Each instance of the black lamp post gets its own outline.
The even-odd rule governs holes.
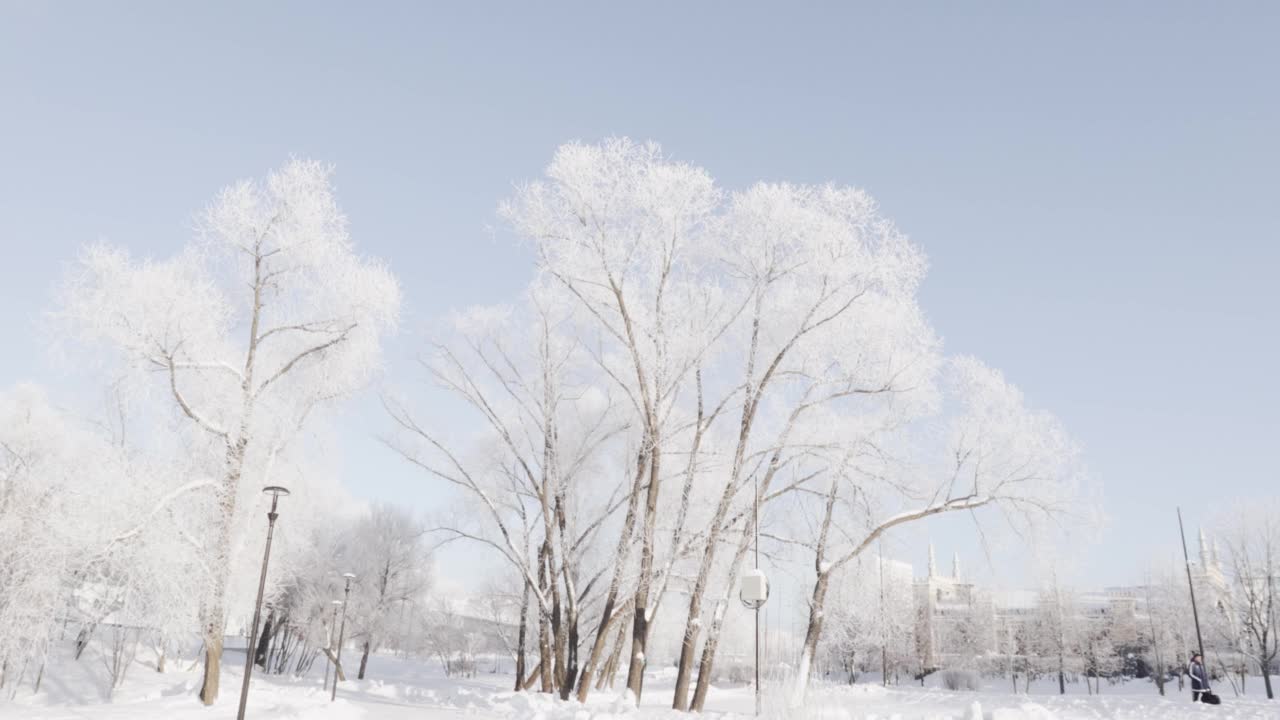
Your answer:
[[[344,573],[345,583],[342,617],[338,642],[336,653],[333,685],[331,691],[331,702],[336,699],[336,691],[337,685],[341,671],[340,661],[345,632],[345,620],[351,585],[351,581],[356,577],[351,573]]]
[[[342,600],[332,600],[333,610],[331,624],[329,628],[329,635],[327,643],[331,652],[333,641],[332,631],[337,625],[338,607],[344,604]],[[324,689],[328,689],[329,683],[329,664],[325,665]],[[336,682],[336,670],[334,674]]]
[[[289,491],[281,486],[267,486],[262,491],[272,497],[271,508],[267,516],[269,521],[267,537],[260,577],[249,641],[246,651],[246,662],[241,691],[237,720],[244,720],[251,675],[253,669],[262,604],[275,523],[278,516],[277,511],[279,497],[289,495]]]

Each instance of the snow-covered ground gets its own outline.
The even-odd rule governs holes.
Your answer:
[[[586,707],[538,695],[510,693],[508,676],[482,673],[473,679],[445,679],[436,664],[379,657],[372,660],[370,679],[343,683],[337,701],[331,703],[317,672],[305,679],[256,676],[253,682],[247,716],[254,718],[304,718],[310,720],[443,720],[451,718],[493,718],[497,720],[674,720],[682,716],[668,708],[671,685],[666,672],[648,679],[644,702],[638,710],[615,691],[596,693]],[[1150,683],[1138,681],[1120,685],[1103,685],[1103,695],[1088,696],[1078,683],[1063,697],[1048,683],[1033,686],[1029,696],[990,686],[979,692],[952,692],[933,687],[886,688],[867,683],[850,686],[816,685],[804,710],[787,709],[781,687],[765,689],[764,716],[786,720],[813,718],[823,720],[943,720],[1093,720],[1103,718],[1122,720],[1191,720],[1201,718],[1240,720],[1280,720],[1280,702],[1268,702],[1259,693],[1247,698],[1233,697],[1229,687],[1220,688],[1224,705],[1213,707],[1191,704],[1186,692],[1159,698]],[[199,671],[182,668],[159,675],[147,661],[137,661],[123,687],[108,700],[105,691],[105,666],[92,648],[78,663],[59,656],[46,672],[39,695],[32,695],[29,682],[10,700],[7,687],[0,702],[0,718],[7,720],[76,720],[87,717],[114,720],[210,720],[235,717],[241,674],[232,655],[223,676],[223,696],[213,708],[203,708],[194,697],[199,681]],[[750,687],[713,689],[705,717],[718,720],[750,717],[754,702]]]

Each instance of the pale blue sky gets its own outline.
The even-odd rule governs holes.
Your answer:
[[[866,188],[932,258],[922,302],[951,351],[977,354],[1006,372],[1037,405],[1057,412],[1084,447],[1111,523],[1078,562],[1096,584],[1138,580],[1151,555],[1167,558],[1179,502],[1194,526],[1204,505],[1235,496],[1276,495],[1280,340],[1277,330],[1280,215],[1280,6],[1273,3],[984,3],[962,10],[959,3],[454,3],[44,3],[0,1],[0,333],[0,385],[27,379],[59,384],[34,324],[77,246],[103,236],[143,254],[166,255],[186,240],[190,217],[218,188],[237,178],[260,175],[293,154],[334,162],[341,200],[363,251],[387,259],[406,287],[405,333],[392,346],[391,370],[404,378],[427,321],[450,308],[507,299],[530,275],[530,257],[496,226],[495,207],[516,181],[537,176],[559,142],[618,134],[659,141],[673,156],[705,166],[730,189],[761,179],[853,184]],[[371,440],[384,421],[367,401],[352,416],[346,469],[353,492],[427,507],[433,499],[423,482]],[[965,566],[980,564],[975,542],[964,540]],[[922,568],[923,546],[907,553]]]

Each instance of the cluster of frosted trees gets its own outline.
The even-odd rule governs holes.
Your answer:
[[[329,408],[368,383],[377,367],[382,339],[395,328],[400,303],[398,283],[385,268],[356,254],[330,185],[331,169],[312,162],[291,162],[261,182],[244,181],[222,191],[199,217],[197,238],[167,260],[135,260],[121,248],[101,243],[84,248],[62,288],[50,321],[65,340],[61,350],[84,373],[77,383],[105,386],[106,403],[59,409],[37,388],[20,386],[0,395],[0,676],[12,688],[29,679],[37,688],[53,643],[72,631],[78,656],[89,645],[101,646],[115,686],[141,647],[155,651],[157,669],[164,669],[166,656],[200,647],[205,669],[201,698],[211,704],[217,696],[223,639],[250,615],[265,535],[264,485],[287,485],[294,493],[282,504],[259,661],[266,668],[300,673],[330,641],[332,600],[342,598],[340,572],[359,575],[348,611],[354,639],[366,657],[398,632],[391,620],[425,593],[429,559],[418,522],[403,511],[379,507],[363,516],[351,514],[317,439]]]
[[[807,569],[812,588],[794,698],[800,701],[824,627],[828,590],[880,536],[894,528],[949,511],[995,515],[1025,530],[1065,507],[1076,477],[1074,447],[1051,416],[1032,410],[999,373],[970,358],[946,358],[915,297],[926,259],[863,192],[849,188],[762,183],[733,193],[719,188],[703,169],[668,160],[655,145],[614,140],[560,147],[542,180],[522,186],[502,209],[512,228],[536,250],[538,272],[527,290],[509,304],[460,311],[425,363],[429,378],[470,408],[484,432],[465,436],[399,402],[388,403],[399,430],[389,444],[431,477],[462,489],[464,506],[436,532],[488,546],[504,560],[521,601],[514,614],[520,674],[515,686],[581,698],[618,677],[635,697],[642,693],[646,670],[675,665],[674,707],[701,709],[716,671],[717,652],[742,571],[753,562],[757,529],[762,553]],[[673,617],[665,631],[682,638],[673,657],[652,656],[658,619]]]
[[[1221,586],[1216,588],[1207,584],[1197,590],[1202,622],[1206,625],[1204,641],[1209,652],[1209,662],[1225,675],[1236,675],[1229,681],[1235,689],[1244,692],[1248,674],[1261,674],[1265,693],[1270,700],[1276,696],[1271,676],[1280,671],[1280,505],[1273,499],[1241,504],[1227,512],[1219,521],[1224,539]]]
[[[969,357],[946,357],[916,298],[926,258],[859,189],[777,183],[725,191],[702,169],[666,159],[655,145],[616,140],[560,147],[542,180],[521,186],[501,211],[512,229],[537,251],[534,278],[509,304],[460,310],[424,360],[426,377],[472,411],[469,418],[424,414],[412,403],[387,396],[388,445],[431,479],[460,489],[453,517],[423,529],[437,541],[467,541],[490,549],[505,562],[517,686],[579,698],[618,679],[638,698],[648,669],[675,665],[674,707],[702,709],[742,570],[759,554],[800,567],[811,584],[794,698],[800,702],[824,633],[829,591],[886,532],[945,512],[995,518],[1026,532],[1070,503],[1077,473],[1073,446],[1052,416],[1033,410],[1000,374]],[[31,419],[25,435],[6,439],[2,502],[21,504],[22,513],[5,512],[0,567],[7,591],[1,599],[5,667],[41,658],[53,628],[22,619],[91,597],[99,614],[156,631],[158,645],[196,629],[203,649],[203,701],[215,700],[227,621],[249,607],[262,539],[263,485],[287,484],[264,646],[255,649],[264,665],[304,671],[313,652],[329,642],[324,609],[336,594],[336,572],[355,571],[366,593],[400,561],[352,568],[331,518],[344,506],[316,438],[335,405],[372,381],[400,308],[399,286],[388,269],[356,252],[323,165],[296,160],[259,182],[241,182],[221,192],[197,220],[198,238],[167,260],[137,260],[110,244],[88,246],[68,278],[53,316],[71,356],[113,378],[109,419],[96,429],[41,418],[57,414],[33,392],[17,390],[3,411]],[[413,558],[395,581],[351,607],[365,651],[402,647],[423,618],[424,534],[410,532],[401,550]],[[672,657],[654,657],[656,631],[680,638]],[[373,516],[402,529],[413,522],[383,508]]]

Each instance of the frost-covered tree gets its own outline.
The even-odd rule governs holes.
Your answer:
[[[357,678],[365,679],[370,654],[380,648],[396,632],[400,613],[407,604],[424,601],[430,582],[430,555],[424,539],[425,530],[420,522],[404,510],[385,504],[379,504],[372,507],[368,514],[356,522],[348,542],[350,556],[343,564],[357,575],[358,581],[354,587],[348,616],[352,626],[351,637],[357,641],[362,650]]]
[[[842,669],[851,684],[860,672],[867,670],[880,671],[882,683],[887,685],[891,677],[909,665],[913,646],[916,617],[909,567],[881,557],[869,558],[863,555],[834,577],[828,601],[830,609],[825,620],[826,629],[820,641],[820,647],[828,657],[828,662]]]
[[[104,540],[104,526],[95,515],[110,508],[99,502],[100,488],[116,486],[123,478],[124,461],[112,445],[51,404],[41,389],[28,384],[0,392],[0,664],[15,690],[28,668],[34,676],[43,663],[54,635],[71,610],[70,596],[82,585],[77,577],[91,554]]]
[[[517,231],[534,241],[540,270],[553,279],[591,320],[587,342],[599,366],[624,397],[638,433],[634,481],[629,484],[627,521],[621,527],[618,554],[629,552],[633,531],[640,555],[632,601],[634,607],[627,686],[638,699],[642,690],[650,622],[660,597],[658,517],[666,473],[663,462],[674,433],[672,411],[717,337],[724,332],[735,313],[713,283],[707,283],[702,258],[720,194],[704,169],[666,160],[657,146],[615,138],[598,145],[573,143],[560,147],[546,173],[546,181],[526,184],[504,210]],[[596,635],[598,646],[615,618],[624,564],[619,556]]]
[[[1226,551],[1232,584],[1229,611],[1240,631],[1240,651],[1260,669],[1268,699],[1275,699],[1271,676],[1280,652],[1280,504],[1273,500],[1241,506],[1230,520],[1230,529],[1226,536]]]
[[[535,284],[526,295],[523,308],[476,308],[453,317],[452,332],[425,364],[435,382],[474,410],[481,422],[481,447],[467,447],[418,419],[401,403],[388,401],[387,406],[400,431],[388,443],[404,457],[434,477],[460,488],[477,527],[468,527],[462,519],[432,529],[446,539],[479,542],[498,552],[523,582],[522,598],[527,598],[536,618],[537,680],[543,693],[557,691],[564,697],[591,679],[587,672],[579,683],[582,607],[595,603],[605,576],[619,573],[596,546],[611,517],[628,501],[630,484],[602,457],[605,449],[617,450],[627,421],[618,417],[607,389],[588,382],[581,372],[584,365],[594,367],[581,342],[573,336],[568,299],[558,290]],[[628,522],[635,522],[635,506],[628,506]],[[515,655],[525,653],[522,642]]]
[[[134,261],[125,250],[102,243],[86,247],[67,283],[61,314],[80,337],[115,348],[134,369],[150,373],[168,395],[173,407],[216,451],[215,503],[203,529],[209,569],[202,597],[205,671],[200,697],[208,705],[217,698],[229,575],[237,552],[244,507],[265,483],[274,459],[319,406],[350,394],[368,381],[378,364],[381,340],[395,325],[401,296],[395,278],[379,263],[360,256],[355,249],[333,192],[330,167],[314,162],[293,160],[261,182],[243,181],[224,189],[199,217],[199,238],[169,259]]]
[[[1080,663],[1080,652],[1086,630],[1074,591],[1062,585],[1054,574],[1041,590],[1034,618],[1029,628],[1031,636],[1030,648],[1035,661],[1037,675],[1056,675],[1060,694],[1065,694],[1067,674],[1080,672],[1083,668]]]
[[[1095,619],[1083,621],[1079,641],[1079,649],[1082,671],[1085,677],[1087,691],[1093,694],[1101,694],[1101,679],[1112,674],[1120,668],[1117,645],[1114,640],[1114,625],[1107,619]]]
[[[1054,417],[1027,407],[1022,394],[998,373],[970,358],[958,358],[949,363],[942,406],[952,405],[943,447],[933,449],[940,461],[932,463],[903,463],[893,458],[893,446],[883,441],[884,432],[863,433],[831,421],[823,426],[836,429],[841,438],[830,438],[821,445],[841,449],[827,469],[819,468],[827,480],[819,493],[808,493],[814,535],[810,538],[785,538],[788,543],[808,549],[815,579],[809,604],[809,619],[792,700],[797,706],[803,702],[810,669],[823,628],[827,593],[833,575],[859,556],[884,533],[896,527],[946,513],[994,508],[1016,527],[1029,528],[1065,510],[1064,503],[1077,482],[1076,449]],[[972,628],[974,652],[989,645],[990,626]]]
[[[1143,649],[1143,656],[1160,694],[1164,696],[1166,682],[1171,671],[1176,672],[1180,679],[1184,662],[1196,644],[1194,629],[1188,626],[1186,619],[1192,615],[1184,576],[1171,566],[1149,575],[1144,588],[1143,598],[1146,606],[1147,622],[1138,624],[1139,641]]]
[[[737,421],[723,451],[730,453],[724,471],[709,481],[718,491],[689,600],[673,703],[676,710],[689,707],[687,692],[701,628],[709,619],[692,706],[701,708],[708,690],[725,605],[753,534],[750,522],[741,522],[731,545],[721,539],[730,520],[753,494],[743,490],[750,481],[754,492],[768,496],[779,473],[807,443],[796,430],[855,398],[902,393],[928,375],[934,365],[932,333],[914,311],[914,291],[924,271],[924,256],[878,212],[873,199],[857,189],[761,184],[733,196],[715,232],[723,281],[746,306],[721,360],[729,380],[726,391]],[[703,615],[703,601],[721,545],[735,548],[710,618]]]
[[[681,618],[673,707],[701,709],[710,686],[727,609],[755,534],[755,505],[766,519],[784,516],[783,501],[796,495],[816,528],[832,524],[851,535],[834,538],[814,567],[823,584],[852,549],[896,525],[940,513],[998,504],[1020,519],[1052,511],[1069,479],[1067,444],[1050,419],[1024,410],[1017,392],[970,374],[959,384],[991,390],[967,408],[973,434],[952,439],[952,448],[928,444],[916,424],[934,412],[940,347],[915,298],[925,259],[862,192],[851,188],[761,184],[735,194],[720,193],[705,170],[667,159],[656,146],[612,138],[596,145],[573,143],[559,148],[543,180],[520,187],[503,214],[536,251],[538,279],[513,310],[468,310],[465,325],[427,364],[435,380],[478,412],[484,431],[466,447],[428,427],[397,403],[388,403],[402,434],[391,444],[431,474],[466,490],[479,523],[440,528],[451,538],[483,542],[500,552],[523,582],[537,621],[538,668],[515,687],[539,681],[543,691],[577,692],[579,701],[625,664],[628,690],[639,699],[647,662],[670,638],[649,645],[655,624]],[[947,470],[920,459],[924,447],[953,452]],[[606,412],[585,412],[590,398],[607,398]],[[774,533],[773,543],[822,544]],[[811,662],[821,629],[818,621],[805,656]],[[1031,478],[1018,475],[1018,460],[1029,463]],[[831,520],[821,521],[826,500],[833,502]],[[678,612],[662,603],[678,596]]]

